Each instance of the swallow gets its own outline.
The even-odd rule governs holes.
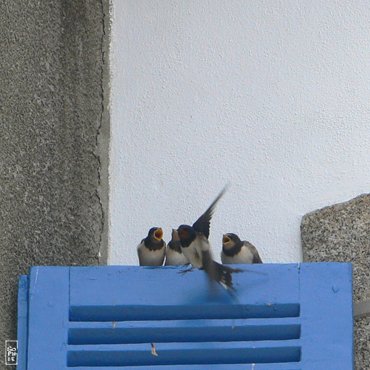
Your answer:
[[[262,261],[256,248],[256,247],[247,241],[241,241],[237,235],[233,233],[228,233],[223,235],[222,244],[221,260],[223,264],[251,264],[262,263]]]
[[[203,265],[202,268],[206,273],[211,284],[218,283],[231,293],[235,292],[232,279],[232,273],[238,273],[244,270],[229,267],[219,264],[218,262],[214,261],[212,257],[210,244],[208,240],[204,235],[198,233],[197,238],[197,242],[200,248],[202,256],[202,261]]]
[[[165,264],[166,266],[171,265],[176,266],[181,265],[185,265],[189,264],[189,260],[186,258],[181,249],[181,243],[178,235],[178,231],[176,229],[172,229],[172,236],[171,240],[168,244],[166,250],[166,259]]]
[[[137,247],[137,250],[139,261],[140,266],[162,266],[165,256],[166,248],[166,244],[163,239],[163,230],[159,227],[152,227],[149,231],[147,237],[143,239]]]
[[[226,192],[226,186],[217,196],[205,212],[196,220],[192,226],[183,224],[178,227],[178,233],[181,245],[181,249],[183,253],[187,258],[193,267],[198,268],[202,268],[202,257],[199,242],[197,238],[198,235],[204,235],[207,240],[209,238],[210,228],[210,222],[214,212],[217,203]]]
[[[226,186],[218,195],[208,208],[195,222],[192,226],[183,224],[177,228],[183,254],[187,257],[193,268],[199,268],[204,269],[211,281],[215,281],[228,288],[233,289],[231,272],[239,272],[240,270],[230,268],[222,265],[214,261],[212,257],[209,240],[210,222],[217,203],[225,193]]]

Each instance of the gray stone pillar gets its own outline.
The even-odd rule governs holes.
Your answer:
[[[2,0],[0,4],[0,41],[1,45],[0,70],[0,315],[0,368],[4,368],[4,340],[16,338],[16,300],[18,274],[26,274],[30,265],[78,265],[101,264],[106,263],[108,192],[107,175],[109,130],[108,99],[109,0]]]
[[[324,208],[308,214],[303,217],[301,228],[304,261],[341,261],[353,263],[354,281],[354,301],[365,300],[368,296],[370,288],[370,194],[365,194],[347,202]],[[370,316],[355,319],[355,355],[356,369],[361,370],[370,369]]]

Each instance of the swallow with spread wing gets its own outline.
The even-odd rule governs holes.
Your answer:
[[[178,227],[178,233],[181,245],[182,252],[186,256],[193,267],[204,269],[210,281],[219,283],[228,289],[233,290],[232,275],[233,272],[239,272],[242,270],[227,267],[218,263],[213,260],[209,242],[210,222],[217,203],[225,193],[227,187],[225,187],[208,208],[195,222],[192,226],[183,224]]]

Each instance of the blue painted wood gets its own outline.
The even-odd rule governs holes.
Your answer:
[[[29,308],[28,331],[28,349],[27,370],[40,370],[63,369],[66,367],[66,356],[68,333],[69,289],[69,267],[32,267],[29,279]]]
[[[17,370],[27,370],[27,354],[28,332],[27,334],[28,326],[28,276],[22,274],[19,279],[18,292],[18,299],[17,314],[18,318],[17,327],[18,353],[18,361]]]
[[[302,345],[304,349],[302,353],[302,361],[304,369],[324,370],[328,369],[343,370],[352,369],[354,361],[353,352],[352,271],[352,264],[323,263],[321,264],[302,264],[300,273],[301,299]]]
[[[273,364],[214,364],[206,365],[208,364],[194,365],[159,365],[154,367],[150,367],[150,370],[226,370],[224,369],[231,370],[302,370],[299,363],[293,363],[289,364],[283,363],[275,363]],[[141,366],[134,366],[122,367],[111,366],[107,367],[98,367],[93,369],[102,370],[140,370],[147,369],[147,367]],[[92,370],[92,368],[83,366],[75,369],[82,370]]]
[[[243,341],[300,339],[300,318],[268,319],[264,318],[262,319],[237,319],[207,320],[203,319],[193,320],[139,321],[113,322],[70,322],[68,344],[96,344],[141,343],[144,337],[147,342],[188,342],[229,341],[238,340]]]
[[[296,362],[300,360],[301,351],[299,341],[295,340],[290,340],[286,341],[274,341],[246,342],[242,341],[234,342],[206,342],[184,343],[155,343],[157,356],[153,356],[151,352],[151,344],[147,343],[119,345],[94,345],[74,346],[68,353],[68,364],[71,366],[116,366],[120,365],[127,366],[143,365],[150,366],[161,365],[190,364],[221,364],[244,363],[263,363]]]
[[[30,275],[29,306],[29,356],[28,370],[71,369],[75,367],[81,370],[93,369],[110,370],[120,369],[189,370],[199,369],[310,370],[353,370],[351,267],[347,264],[330,263],[326,264],[303,264],[238,266],[248,270],[234,276],[238,298],[232,298],[221,288],[217,294],[211,294],[204,272],[198,270],[182,275],[179,268],[170,267],[152,268],[123,266],[58,268],[54,267],[33,268]],[[152,352],[152,342],[156,352]],[[46,334],[47,344],[43,343]]]
[[[295,317],[299,315],[299,288],[298,273],[299,265],[295,264],[284,265],[284,268],[266,264],[262,268],[256,265],[240,266],[248,271],[233,276],[235,286],[238,292],[236,303],[224,289],[220,287],[218,296],[210,296],[208,281],[203,271],[195,270],[184,275],[178,273],[182,269],[178,267],[166,267],[158,268],[110,266],[108,271],[103,267],[84,267],[71,269],[71,321],[103,321],[183,319],[219,318]]]

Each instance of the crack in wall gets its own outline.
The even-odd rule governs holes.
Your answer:
[[[109,155],[109,79],[109,53],[110,31],[110,24],[109,19],[110,15],[111,3],[109,0],[101,0],[100,3],[102,18],[102,31],[100,48],[101,56],[100,81],[101,81],[101,112],[99,122],[96,133],[96,147],[98,154],[94,153],[98,163],[98,186],[96,194],[100,206],[101,214],[101,219],[99,241],[99,249],[97,257],[98,264],[107,264],[108,246],[108,227],[109,193],[108,171]],[[107,129],[103,130],[104,126]]]

